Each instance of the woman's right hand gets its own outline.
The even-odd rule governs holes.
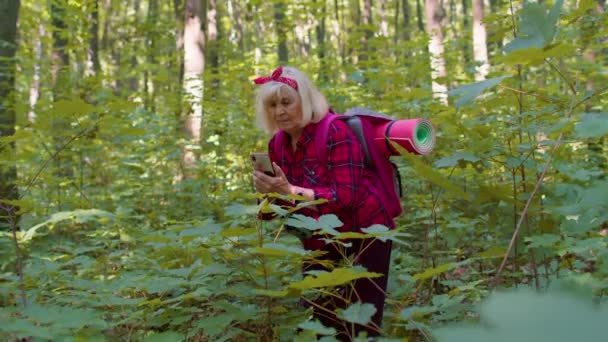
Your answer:
[[[288,181],[285,175],[282,170],[277,164],[273,162],[272,164],[276,176],[274,177],[270,176],[259,170],[254,170],[253,177],[254,182],[254,186],[257,191],[261,193],[277,193],[285,195],[293,194],[293,187]]]

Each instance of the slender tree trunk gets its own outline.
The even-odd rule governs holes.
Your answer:
[[[364,33],[361,38],[361,47],[360,60],[364,61],[368,60],[369,56],[369,42],[373,36],[373,32],[372,27],[373,23],[372,12],[372,5],[371,0],[363,0],[362,23],[364,27]]]
[[[344,27],[342,12],[341,7],[339,4],[338,0],[334,0],[334,9],[335,13],[334,20],[334,30],[335,39],[337,43],[339,51],[340,61],[340,66],[344,67],[346,60],[346,44],[344,43],[343,32],[345,31]]]
[[[234,0],[230,0],[229,4],[230,4],[232,11],[231,15],[234,19],[234,33],[238,43],[238,48],[241,53],[245,53],[244,38],[245,34],[244,33],[244,27],[242,19],[240,6],[240,2]],[[248,49],[249,51],[249,46]]]
[[[36,38],[34,43],[35,47],[35,60],[33,68],[33,75],[29,93],[29,109],[27,117],[29,123],[34,123],[36,120],[36,107],[38,100],[40,96],[41,80],[41,69],[43,49],[43,43],[42,45],[43,38],[46,34],[44,25],[41,22],[38,26],[38,35]]]
[[[180,0],[173,0],[173,7],[176,27],[175,34],[176,49],[175,58],[171,64],[178,70],[177,75],[177,80],[176,85],[170,85],[170,91],[176,94],[177,98],[182,99],[184,84],[184,27],[185,21],[184,23],[185,16],[184,3]],[[183,112],[182,101],[177,101],[174,110],[174,114],[176,122],[180,122]],[[182,127],[176,126],[179,131],[175,134],[181,134]]]
[[[155,25],[159,18],[158,0],[149,0],[148,7],[145,43],[146,62],[149,67],[144,71],[144,105],[146,109],[151,112],[156,112],[155,101],[157,89],[153,71],[152,73],[149,69],[157,65],[156,59],[157,43],[157,37]]]
[[[318,47],[318,57],[320,62],[319,79],[320,81],[324,81],[328,79],[327,60],[326,62],[325,55],[326,45],[325,41],[326,31],[326,1],[322,0],[323,2],[320,11],[317,16],[318,24],[316,28],[316,35]],[[316,0],[313,1],[316,3]]]
[[[438,99],[444,104],[447,105],[447,86],[442,82],[437,79],[441,78],[445,78],[447,74],[446,70],[444,54],[444,41],[441,23],[445,15],[440,5],[437,0],[426,0],[425,10],[427,26],[427,31],[430,37],[428,48],[430,53],[431,63],[431,70],[433,96]]]
[[[14,135],[16,121],[14,97],[15,73],[16,67],[15,56],[17,45],[16,35],[17,29],[17,23],[20,1],[16,0],[0,0],[0,40],[3,44],[0,44],[0,138],[6,137]],[[16,184],[17,178],[17,173],[14,164],[5,162],[3,159],[0,163],[0,200],[16,200],[18,197],[18,189]],[[18,208],[12,205],[0,202],[0,230],[7,230],[16,219],[14,215]],[[0,142],[0,155],[13,155],[15,147],[14,142]]]
[[[347,40],[351,33],[356,32],[362,24],[362,13],[360,4],[359,0],[351,0],[350,3],[351,7],[350,11],[352,20],[355,24],[347,27],[349,28],[345,32],[345,36]],[[346,52],[345,56],[349,56],[352,64],[356,65],[359,61],[360,47],[352,46],[356,44],[346,44],[350,46]],[[347,20],[344,20],[346,26]]]
[[[276,32],[278,40],[278,59],[281,64],[287,64],[289,60],[288,58],[287,39],[287,31],[285,27],[285,5],[282,1],[274,2],[274,16],[276,25]]]
[[[407,0],[401,0],[402,5],[403,21],[403,25],[402,29],[403,31],[402,36],[404,41],[409,41],[410,39],[410,28],[411,14],[410,10],[409,1]]]
[[[389,30],[388,32],[389,27],[387,17],[386,0],[379,0],[380,8],[380,34],[384,37],[388,37],[389,35]]]
[[[473,36],[474,58],[476,65],[475,80],[480,81],[485,79],[489,71],[489,67],[487,50],[486,37],[487,37],[485,25],[483,22],[484,18],[484,0],[473,0]]]
[[[607,46],[607,37],[600,37],[598,41],[594,41],[594,31],[596,28],[589,24],[584,24],[582,31],[582,39],[585,46],[583,53],[583,58],[587,61],[589,65],[597,65],[597,56],[602,53],[601,48]],[[600,138],[591,140],[587,144],[587,146],[590,164],[599,166],[601,170],[606,170],[607,160],[604,151],[605,138],[601,137]],[[592,69],[594,71],[589,73],[586,83],[586,90],[590,93],[596,91],[596,85],[597,71]],[[605,12],[605,0],[598,0],[596,6],[594,15],[599,16],[603,15]],[[590,103],[586,103],[585,110],[592,113],[593,109]]]
[[[185,13],[184,44],[184,89],[185,101],[188,105],[188,112],[184,124],[184,128],[188,141],[187,145],[183,147],[182,164],[183,177],[192,178],[192,171],[198,158],[195,152],[201,140],[202,113],[203,109],[202,106],[204,86],[203,81],[203,75],[205,64],[205,38],[202,28],[204,24],[203,18],[205,14],[200,0],[187,0],[186,4]]]
[[[219,33],[220,26],[218,26],[219,18],[219,11],[217,7],[216,0],[209,0],[207,15],[207,26],[206,51],[208,55],[209,66],[212,76],[211,93],[211,98],[215,98],[215,94],[216,90],[219,90],[220,83],[218,77],[218,70],[220,63],[219,57],[220,53],[218,39],[220,32]]]
[[[88,76],[95,75],[93,76],[99,75],[101,68],[99,58],[99,11],[98,0],[93,0],[91,3],[92,6],[90,14],[89,39],[89,45],[87,53],[87,60],[86,75]]]
[[[64,95],[65,90],[70,88],[69,87],[67,74],[69,73],[69,58],[66,50],[67,44],[67,40],[65,37],[66,26],[64,21],[65,17],[65,8],[60,6],[65,6],[65,4],[52,1],[51,4],[51,16],[53,28],[53,41],[52,60],[53,64],[52,71],[53,93],[55,100],[57,100]]]
[[[417,23],[418,29],[420,32],[424,32],[425,31],[425,27],[422,10],[421,0],[416,0],[416,7]]]
[[[468,5],[471,0],[461,0],[462,14],[462,31],[467,32],[469,25],[470,16],[468,10],[469,6]],[[465,39],[464,38],[462,46],[462,53],[465,66],[471,63],[471,51],[469,40]],[[450,21],[450,26],[455,26],[452,21]],[[480,0],[481,2],[486,1],[484,0]],[[473,58],[474,61],[474,55]]]
[[[66,11],[67,2],[61,2],[51,1],[51,18],[53,26],[52,73],[52,93],[54,102],[70,98],[72,91],[72,87],[70,66],[70,62],[67,50],[67,43],[66,34],[67,28],[65,20],[67,16]],[[70,182],[73,174],[71,158],[61,151],[54,159],[55,175],[63,180],[56,183],[57,203],[57,209],[62,211],[62,189],[64,180]],[[53,130],[53,150],[57,150],[69,139],[70,129],[68,121],[64,114],[55,112],[51,118]]]

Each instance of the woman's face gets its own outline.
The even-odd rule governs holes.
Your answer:
[[[298,137],[302,130],[302,120],[303,118],[301,102],[299,94],[289,91],[281,90],[277,96],[271,97],[266,104],[269,115],[277,124],[278,128],[282,129],[293,137],[293,136]]]

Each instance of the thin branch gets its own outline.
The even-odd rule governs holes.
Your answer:
[[[15,218],[14,207],[9,205],[5,206],[0,202],[0,209],[6,211],[8,218],[9,218],[13,241],[15,249],[16,260],[15,267],[16,272],[19,276],[19,286],[23,307],[27,307],[27,298],[25,288],[23,261],[19,244],[17,237],[17,227]]]
[[[577,92],[574,85],[570,79],[565,75],[552,63],[547,59],[545,59],[545,61],[551,68],[557,72],[560,76],[568,85],[573,94],[575,95],[578,93]]]
[[[563,105],[564,104],[560,102],[552,99],[550,99],[542,95],[530,92],[525,91],[520,89],[513,88],[508,86],[500,85],[497,87],[502,88],[523,95],[527,95],[539,98],[539,99],[544,101],[548,103],[551,103],[559,105]]]
[[[521,228],[522,224],[527,216],[528,211],[534,197],[543,181],[545,176],[552,161],[555,153],[557,149],[561,146],[561,142],[563,134],[560,135],[547,161],[544,166],[543,170],[534,188],[527,201],[523,211],[517,224],[517,226],[513,234],[507,250],[499,268],[496,273],[494,280],[495,285],[498,285],[500,282],[500,276],[505,266],[507,261],[510,254],[513,249]]]
[[[54,152],[43,164],[34,176],[28,183],[20,198],[21,199],[27,194],[33,185],[36,180],[40,175],[46,168],[51,161],[55,159],[57,155],[61,152],[74,141],[83,136],[94,130],[96,128],[85,128],[72,137],[63,145]]]

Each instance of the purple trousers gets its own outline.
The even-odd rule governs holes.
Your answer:
[[[381,329],[391,252],[391,241],[384,242],[375,239],[351,240],[352,246],[347,248],[334,244],[325,245],[321,250],[327,253],[315,262],[311,262],[304,265],[304,271],[319,270],[330,270],[326,266],[327,262],[331,262],[335,266],[339,266],[346,255],[354,264],[365,267],[368,272],[381,273],[382,277],[372,278],[363,278],[341,287],[334,288],[330,295],[323,295],[307,304],[313,306],[313,316],[326,326],[335,328],[337,332],[336,338],[343,341],[353,340],[360,332],[367,331],[367,336],[380,336]],[[363,325],[350,323],[340,319],[336,315],[336,309],[344,309],[357,302],[373,304],[377,309],[370,323]]]

